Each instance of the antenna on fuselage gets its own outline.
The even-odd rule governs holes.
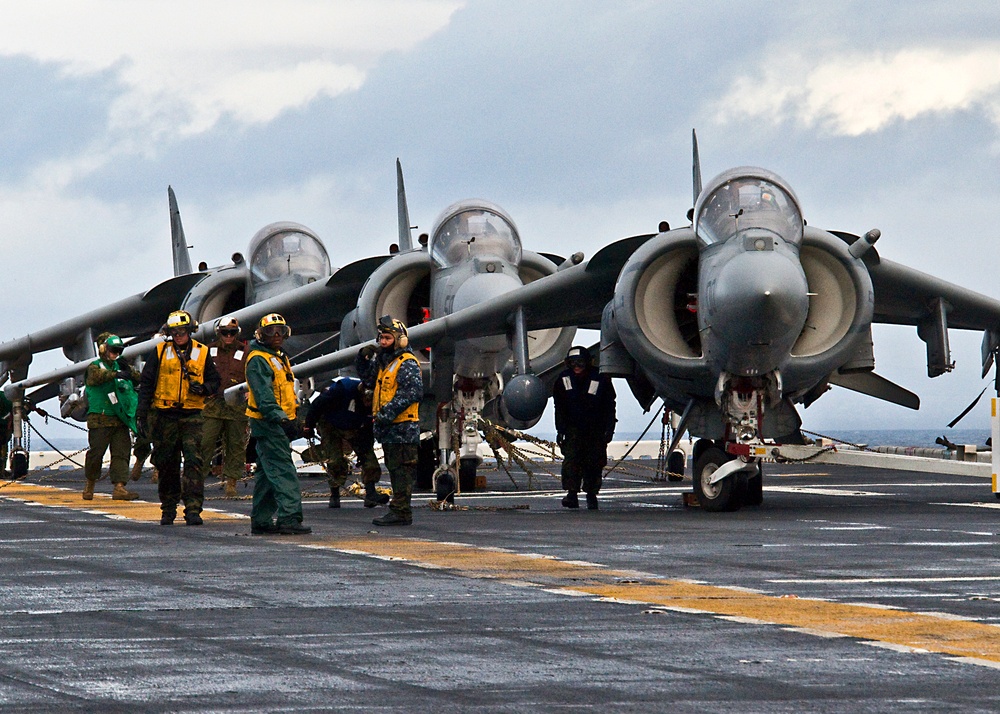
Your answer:
[[[175,195],[171,186],[168,186],[168,196],[171,232],[171,241],[174,276],[189,274],[193,272],[187,244]]]
[[[398,228],[398,244],[400,252],[404,252],[412,250],[411,228],[405,192],[403,177],[400,160],[396,158],[397,188]]]
[[[697,203],[698,198],[702,191],[702,180],[700,160],[696,131],[692,128],[693,162],[692,166],[693,180],[693,205]]]

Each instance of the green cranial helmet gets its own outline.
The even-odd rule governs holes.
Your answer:
[[[124,349],[124,344],[121,338],[116,335],[110,335],[104,342],[106,349],[113,352],[121,353]]]

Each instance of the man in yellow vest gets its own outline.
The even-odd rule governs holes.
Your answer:
[[[251,513],[251,533],[255,535],[273,534],[300,535],[311,533],[311,528],[302,524],[301,492],[297,472],[292,460],[290,442],[298,438],[297,405],[294,377],[287,354],[281,348],[292,332],[281,314],[271,313],[261,319],[250,344],[246,364],[246,381],[249,389],[246,413],[250,420],[250,432],[256,443],[257,465]]]
[[[155,354],[146,362],[140,378],[139,401],[136,416],[139,438],[149,437],[153,444],[152,461],[159,473],[158,490],[161,506],[161,525],[172,525],[176,516],[177,504],[183,500],[186,524],[195,526],[203,524],[201,516],[204,498],[204,477],[202,455],[202,413],[207,395],[215,393],[219,389],[220,378],[205,345],[191,338],[198,326],[187,311],[179,310],[170,314],[163,329],[166,341],[158,345]],[[182,456],[184,465],[182,480],[181,475]]]
[[[385,464],[390,476],[392,492],[388,513],[373,520],[374,525],[383,526],[412,525],[411,495],[417,465],[420,431],[418,405],[424,394],[420,364],[408,346],[408,335],[403,322],[387,315],[380,318],[378,325],[378,349],[370,345],[360,351],[356,363],[358,375],[366,385],[374,390],[373,405],[374,435],[382,443]]]

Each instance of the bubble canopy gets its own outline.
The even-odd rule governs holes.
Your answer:
[[[699,239],[707,244],[723,242],[738,234],[748,231],[771,233],[785,241],[798,245],[802,241],[803,222],[797,198],[780,177],[766,170],[752,167],[742,167],[725,172],[711,181],[702,193],[695,208],[695,230]]]
[[[522,247],[517,230],[511,218],[499,207],[485,201],[457,203],[443,212],[436,223],[430,244],[430,254],[435,266],[442,268],[451,267],[471,257],[497,257],[518,266],[522,255]]]
[[[251,242],[249,266],[254,284],[272,281],[293,273],[318,277],[330,275],[331,270],[329,257],[321,241],[306,228],[292,223],[270,225],[259,232]]]

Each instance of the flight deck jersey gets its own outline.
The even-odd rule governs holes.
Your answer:
[[[376,381],[373,402],[373,413],[377,415],[380,410],[394,398],[397,388],[397,374],[404,361],[413,360],[419,366],[419,362],[415,356],[410,353],[406,352],[397,357],[388,365],[380,370]],[[392,423],[414,422],[419,421],[419,406],[416,402],[408,406],[394,419]]]
[[[159,363],[157,380],[151,407],[159,409],[179,409],[199,410],[204,409],[205,397],[189,393],[190,382],[204,383],[206,364],[208,353],[206,346],[191,338],[187,359],[182,362],[172,342],[163,342],[156,347]]]
[[[247,357],[247,366],[256,357],[262,358],[272,371],[272,385],[276,403],[289,420],[295,420],[297,408],[293,373],[287,355],[279,355],[263,350],[253,349]],[[258,401],[252,389],[248,393],[246,415],[252,418],[262,419],[262,415],[258,407]]]

